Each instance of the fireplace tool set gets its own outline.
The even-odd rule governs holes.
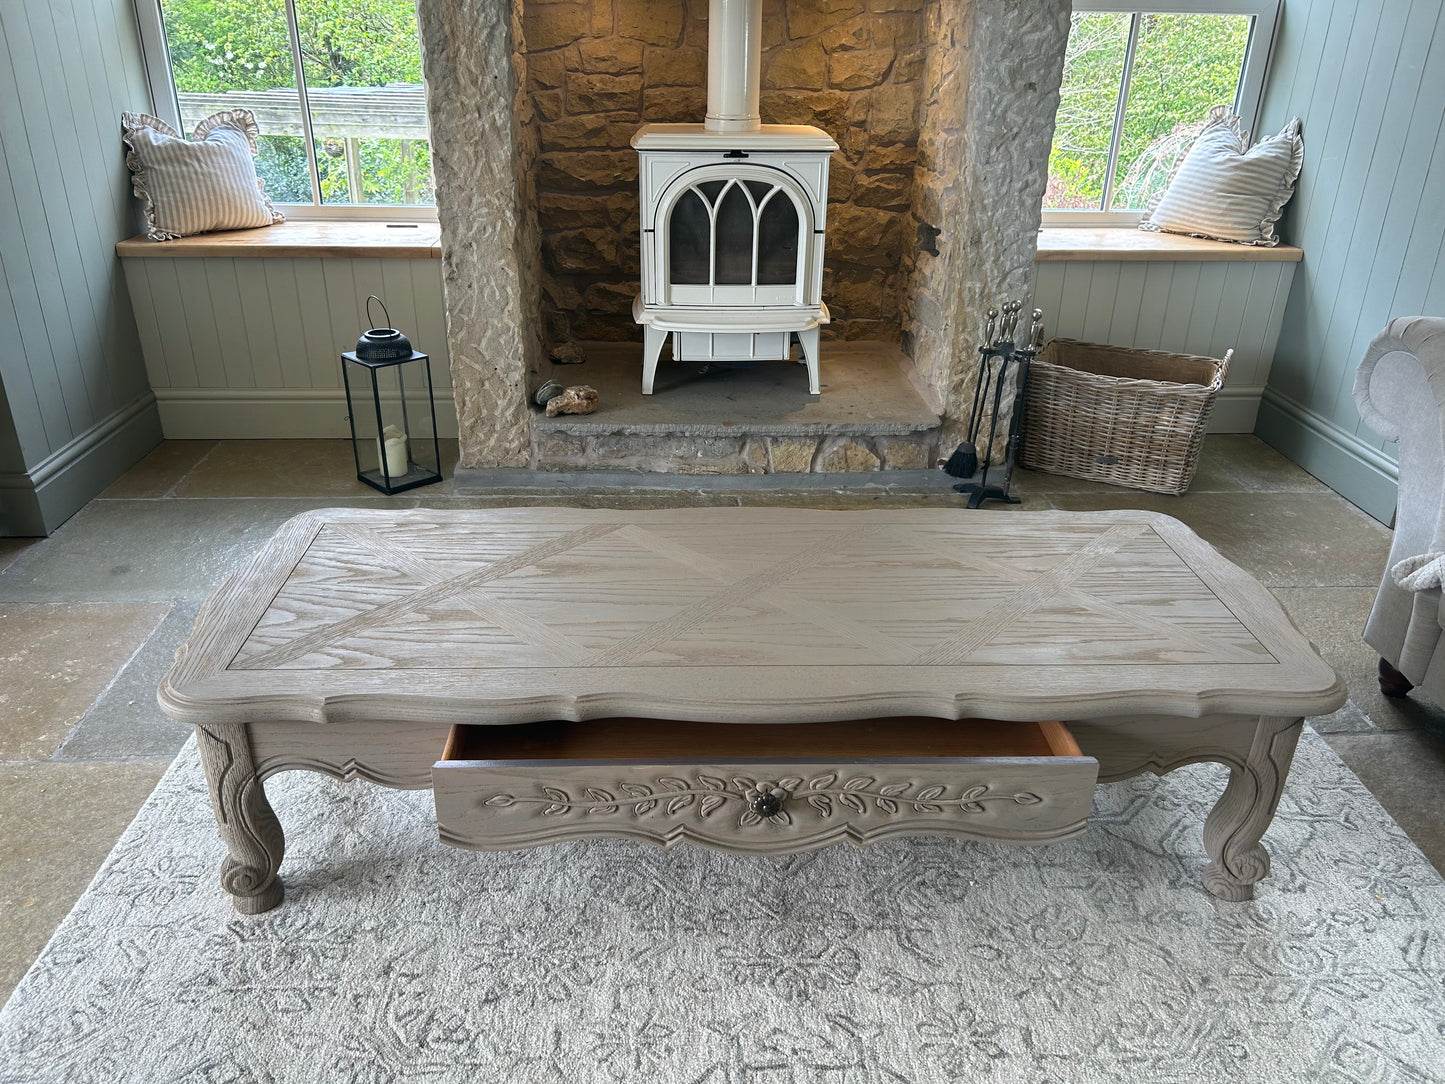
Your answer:
[[[977,508],[990,499],[1012,504],[1021,502],[1009,492],[1021,434],[1029,366],[1042,347],[1043,310],[1032,309],[1032,323],[1025,345],[1017,345],[1015,337],[1023,302],[1015,300],[988,310],[984,343],[979,348],[980,362],[966,439],[942,466],[951,476],[970,480],[953,485],[954,490],[969,495],[965,507]],[[1012,368],[1014,392],[1003,464],[992,463],[1004,388]],[[989,483],[990,468],[1002,471],[1002,484]]]

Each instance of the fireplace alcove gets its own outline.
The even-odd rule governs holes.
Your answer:
[[[606,467],[708,473],[914,469],[929,466],[966,412],[983,309],[1003,296],[1027,297],[1070,9],[1066,0],[1020,4],[1000,0],[762,0],[761,109],[763,124],[812,125],[837,141],[826,198],[815,207],[790,183],[763,188],[760,175],[695,178],[724,183],[707,207],[691,181],[670,196],[680,226],[696,229],[708,211],[709,258],[674,261],[671,245],[659,251],[650,286],[655,296],[772,299],[791,291],[831,315],[819,325],[822,396],[809,396],[804,364],[737,365],[700,340],[679,340],[679,360],[662,363],[656,396],[638,393],[644,350],[633,304],[648,289],[635,136],[643,126],[702,126],[709,0],[421,0],[420,11],[442,237],[448,330],[462,439],[460,485],[494,468],[589,469]],[[545,420],[528,402],[528,391],[545,377],[597,386],[603,397],[595,415]],[[746,222],[761,243],[759,261],[711,258],[714,217],[726,235]],[[587,364],[552,368],[546,348],[569,340],[585,344]],[[793,234],[787,215],[761,209],[786,197],[797,218],[798,252],[772,238]],[[826,248],[813,263],[807,215],[826,218]],[[791,358],[804,360],[790,328],[782,333]],[[694,342],[708,360],[687,363]],[[759,323],[748,334],[780,334]]]

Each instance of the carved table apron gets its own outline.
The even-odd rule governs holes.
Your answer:
[[[166,713],[195,727],[220,833],[229,850],[220,878],[241,912],[259,913],[280,903],[283,832],[264,795],[264,779],[288,768],[435,792],[444,840],[487,849],[612,834],[670,846],[684,838],[736,851],[774,853],[917,832],[1032,843],[1068,838],[1085,830],[1091,785],[1210,759],[1229,765],[1229,782],[1204,827],[1207,889],[1226,900],[1246,900],[1270,866],[1260,840],[1274,814],[1304,717],[1341,706],[1345,689],[1267,591],[1174,519],[1150,512],[988,514],[947,509],[875,512],[711,508],[676,510],[317,511],[294,518],[208,600],[159,693]]]

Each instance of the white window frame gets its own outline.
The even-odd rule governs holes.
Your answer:
[[[1274,40],[1284,0],[1166,0],[1150,3],[1131,3],[1127,0],[1073,0],[1073,12],[1119,12],[1133,15],[1117,102],[1107,168],[1105,195],[1109,195],[1117,163],[1139,29],[1139,14],[1186,14],[1241,15],[1253,17],[1240,80],[1233,109],[1249,132],[1254,133],[1260,112]],[[1143,216],[1142,209],[1108,211],[1096,210],[1043,208],[1042,225],[1047,226],[1099,227],[1104,226],[1135,227]]]
[[[311,203],[276,203],[289,220],[313,220],[336,219],[389,221],[436,221],[437,214],[435,206],[375,204],[325,204],[320,202],[320,188],[315,143],[310,134],[311,118],[305,84],[294,0],[285,0],[292,57],[305,136],[304,140],[313,196]],[[172,72],[160,0],[133,0],[153,114],[179,131],[183,131],[177,93]]]

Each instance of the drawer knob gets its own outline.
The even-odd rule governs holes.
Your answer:
[[[757,815],[765,818],[774,816],[782,810],[782,801],[776,794],[769,792],[757,793],[751,800],[750,808]]]

